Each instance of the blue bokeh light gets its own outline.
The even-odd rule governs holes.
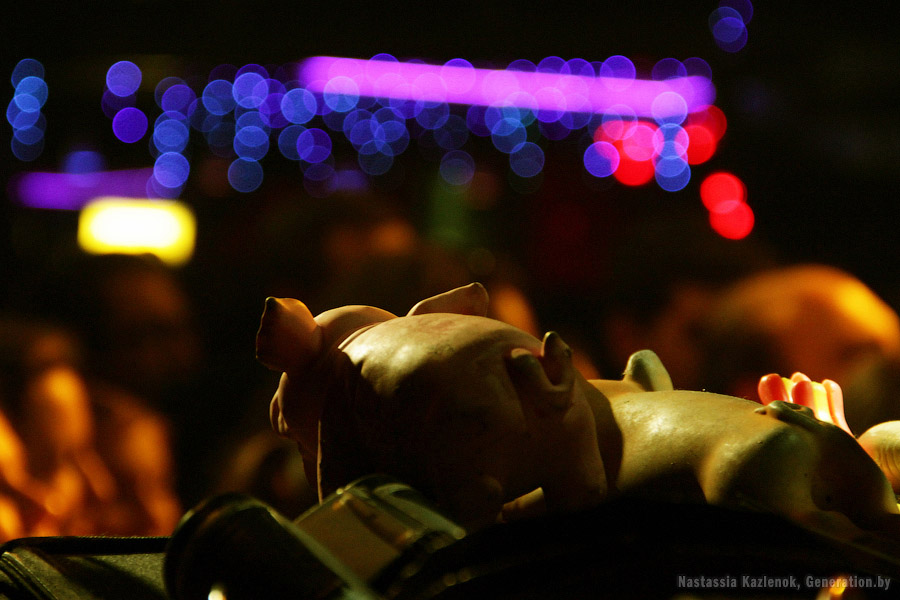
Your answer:
[[[745,46],[748,38],[748,33],[743,15],[737,9],[723,5],[711,12],[708,22],[716,44],[722,49],[728,52],[737,52]]]
[[[332,148],[332,142],[330,137],[324,130],[316,128],[310,128],[300,134],[297,141],[298,152],[301,159],[310,163],[319,163],[325,160],[330,156]]]
[[[701,76],[711,80],[712,78],[712,70],[708,62],[702,58],[698,57],[692,57],[687,59],[683,62],[688,76]]]
[[[171,111],[189,115],[191,106],[196,97],[196,95],[192,89],[185,84],[176,84],[171,86],[161,95],[160,106],[162,110],[167,112]]]
[[[116,113],[112,120],[112,127],[114,135],[121,141],[125,143],[134,143],[143,138],[147,131],[149,123],[146,114],[136,107],[125,107]]]
[[[261,128],[253,125],[238,128],[235,133],[233,145],[235,152],[239,157],[252,159],[257,161],[262,159],[268,153],[269,147],[269,135]]]
[[[153,174],[156,180],[163,186],[167,188],[178,188],[185,184],[190,172],[190,165],[187,159],[181,154],[177,152],[163,152],[156,160],[153,169]]]
[[[436,129],[442,126],[447,120],[450,114],[449,105],[445,103],[425,103],[424,107],[414,119],[423,127],[427,129]]]
[[[177,85],[187,85],[180,77],[169,76],[164,78],[158,82],[154,89],[154,99],[156,104],[162,109],[162,101],[164,93],[171,87]]]
[[[304,124],[310,121],[317,113],[317,100],[314,94],[303,88],[296,88],[286,92],[281,101],[281,111],[285,118],[290,122],[296,124]]]
[[[589,61],[579,58],[573,58],[568,61],[563,69],[563,73],[584,77],[594,77],[596,74],[594,67]]]
[[[542,171],[545,161],[544,151],[536,144],[532,142],[525,142],[518,147],[515,151],[511,153],[509,158],[511,170],[520,177],[528,178],[536,176]]]
[[[661,177],[670,179],[678,177],[684,170],[688,168],[688,163],[683,157],[673,154],[660,156],[656,159],[655,168],[656,173]]]
[[[527,131],[519,120],[512,118],[503,118],[496,123],[492,129],[491,139],[493,144],[498,150],[507,154],[514,152],[518,146],[527,141]]]
[[[84,174],[100,172],[106,168],[106,161],[101,153],[93,150],[76,150],[66,154],[62,162],[62,171],[71,174]]]
[[[122,60],[112,65],[108,70],[106,74],[106,85],[110,92],[121,97],[129,96],[135,93],[140,86],[142,75],[141,69],[134,63],[130,61]]]
[[[232,188],[239,192],[246,193],[252,192],[259,188],[262,183],[264,176],[263,169],[259,162],[251,159],[241,158],[237,158],[230,164],[227,177]]]
[[[687,76],[687,69],[682,62],[674,58],[665,58],[656,62],[651,71],[651,77],[653,80],[660,81]]]
[[[466,118],[467,125],[471,133],[479,137],[487,137],[491,135],[491,129],[486,123],[487,107],[478,105],[472,105],[467,109]]]
[[[233,110],[236,104],[233,94],[233,87],[230,82],[222,79],[217,79],[208,83],[205,87],[202,93],[202,99],[204,107],[212,114],[219,115],[223,115],[227,114]]]
[[[43,151],[44,143],[43,137],[37,144],[24,144],[13,135],[10,141],[11,153],[19,160],[25,162],[29,162],[37,159]]]
[[[719,6],[723,8],[730,8],[736,11],[740,14],[741,18],[745,25],[749,23],[752,19],[754,11],[754,8],[750,0],[721,0]]]
[[[265,82],[265,78],[261,75],[253,71],[249,71],[241,74],[236,77],[232,88],[232,94],[237,104],[242,107],[250,109],[257,108],[265,98],[265,91],[268,87],[258,85]]]
[[[20,80],[15,89],[14,100],[21,110],[28,112],[32,112],[39,111],[47,101],[49,90],[46,82],[42,79],[35,76],[29,76]]]
[[[25,111],[21,109],[14,99],[11,99],[8,105],[6,113],[6,119],[13,128],[17,129],[34,125],[42,114],[40,111]]]
[[[516,59],[509,63],[505,70],[517,72],[531,73],[536,72],[537,66],[535,63],[527,59]]]
[[[376,176],[385,174],[393,166],[394,158],[391,154],[386,154],[382,152],[377,152],[365,153],[361,152],[358,156],[358,163],[363,172],[371,176]],[[375,141],[369,143],[375,145]]]
[[[685,188],[689,182],[691,177],[691,170],[687,162],[679,158],[671,158],[667,159],[662,159],[657,164],[654,176],[657,183],[663,190],[671,192],[679,191]],[[664,162],[669,164],[665,164],[662,169],[659,164]],[[679,166],[679,162],[684,163]]]
[[[14,138],[18,140],[23,144],[28,145],[34,145],[40,143],[44,137],[45,127],[45,120],[42,115],[40,119],[33,125],[16,129],[13,133]]]
[[[298,139],[301,134],[306,131],[306,127],[296,124],[285,127],[279,134],[277,143],[279,150],[284,157],[290,160],[297,161],[301,160],[297,144]]]
[[[162,153],[175,152],[180,152],[185,149],[189,140],[190,132],[185,123],[180,120],[172,118],[166,118],[157,122],[154,128],[152,139],[154,145],[157,150]]]
[[[627,57],[620,55],[614,55],[606,59],[599,68],[599,76],[603,77],[605,85],[610,89],[617,91],[623,90],[630,86],[636,75],[636,69],[634,63]]]
[[[587,148],[583,156],[583,160],[586,170],[592,175],[599,178],[611,176],[616,170],[620,162],[620,157],[615,147],[611,143],[600,141],[592,144]]]
[[[236,118],[235,122],[237,130],[244,127],[257,127],[264,130],[268,133],[271,129],[266,123],[266,122],[262,115],[256,110],[248,110],[238,114],[236,111]]]
[[[283,114],[281,108],[281,104],[284,94],[283,92],[271,92],[260,105],[258,109],[260,116],[267,126],[273,129],[280,129],[288,125],[290,122]]]
[[[467,152],[459,150],[455,150],[445,153],[440,161],[439,172],[442,178],[449,184],[458,186],[467,185],[473,178],[475,171],[475,165],[474,160],[471,155]]]
[[[537,72],[556,73],[561,73],[566,65],[566,61],[558,56],[548,56],[538,62],[536,66]]]
[[[25,78],[33,76],[42,79],[45,77],[45,70],[43,64],[38,60],[30,58],[26,58],[19,61],[13,69],[10,80],[14,88],[17,87],[20,81]]]

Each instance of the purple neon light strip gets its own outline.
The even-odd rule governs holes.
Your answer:
[[[15,199],[22,205],[34,208],[68,210],[78,210],[93,199],[103,196],[113,196],[135,198],[147,198],[147,183],[153,172],[153,168],[145,168],[78,174],[43,172],[33,172],[20,174],[12,183],[12,188]]]
[[[659,81],[647,80],[473,68],[450,65],[437,65],[319,56],[303,60],[298,66],[298,80],[311,91],[354,94],[368,96],[474,105],[509,105],[536,110],[604,113],[618,105],[627,105],[640,117],[659,117],[659,104],[655,116],[651,109],[653,102],[664,92],[675,92],[683,98],[690,113],[701,109],[714,101],[715,91],[709,79],[701,76],[690,76]]]

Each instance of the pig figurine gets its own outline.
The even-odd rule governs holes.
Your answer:
[[[645,350],[631,356],[622,380],[587,380],[573,367],[571,351],[555,332],[540,340],[512,326],[485,317],[488,299],[483,286],[475,283],[420,302],[403,318],[369,306],[346,306],[313,316],[303,303],[292,299],[268,298],[257,338],[257,356],[265,366],[283,373],[269,412],[275,430],[297,442],[309,477],[324,495],[364,474],[386,472],[417,487],[468,529],[545,510],[571,510],[593,506],[613,495],[630,494],[673,501],[694,501],[770,511],[843,537],[858,539],[874,532],[881,537],[900,538],[900,515],[888,480],[851,435],[834,425],[817,420],[809,408],[779,401],[763,406],[749,400],[703,392],[674,390],[667,372],[654,353]]]

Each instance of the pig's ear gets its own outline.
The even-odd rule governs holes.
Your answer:
[[[647,391],[670,391],[674,389],[670,376],[657,355],[652,350],[642,350],[632,354],[629,358],[624,375],[623,380],[635,383]]]
[[[488,293],[482,284],[476,282],[432,297],[419,302],[409,311],[408,316],[430,313],[448,313],[479,316],[486,316],[488,307]]]
[[[294,298],[267,298],[256,339],[256,357],[263,364],[272,370],[285,372],[308,363],[321,352],[323,344],[322,330],[305,304]]]

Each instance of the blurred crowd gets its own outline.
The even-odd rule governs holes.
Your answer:
[[[756,240],[732,241],[717,237],[706,224],[682,214],[628,220],[611,213],[585,213],[585,204],[537,195],[517,232],[523,252],[507,252],[488,243],[451,244],[428,228],[409,206],[387,194],[347,193],[316,200],[295,189],[271,186],[266,194],[242,204],[210,193],[195,205],[201,229],[196,256],[188,266],[174,270],[151,256],[85,255],[74,249],[57,252],[38,267],[26,264],[7,285],[0,329],[0,540],[33,535],[169,535],[185,509],[215,492],[240,491],[254,494],[292,517],[317,501],[305,480],[297,451],[268,429],[267,405],[278,378],[254,361],[254,334],[266,296],[297,297],[315,312],[345,304],[372,304],[401,315],[421,299],[479,279],[492,297],[492,315],[538,336],[556,329],[576,351],[577,364],[587,377],[618,378],[630,353],[648,347],[660,355],[677,388],[707,390],[756,399],[756,381],[765,374],[803,372],[814,380],[834,379],[844,388],[847,419],[857,435],[875,423],[900,418],[900,322],[893,307],[853,274],[825,264],[794,264]]]

